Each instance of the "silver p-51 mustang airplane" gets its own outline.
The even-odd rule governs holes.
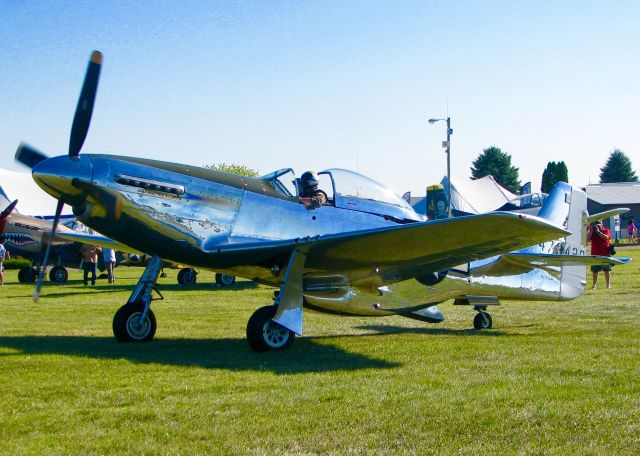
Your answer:
[[[99,51],[92,54],[73,122],[68,155],[51,158],[23,143],[16,153],[16,159],[31,168],[36,183],[58,200],[56,216],[67,203],[81,222],[116,241],[153,256],[127,303],[116,312],[113,322],[114,334],[119,341],[145,341],[153,338],[157,324],[150,306],[162,259],[244,277],[279,288],[274,304],[257,309],[247,324],[247,339],[255,351],[278,350],[290,347],[295,334],[302,334],[303,306],[334,313],[381,316],[394,314],[431,322],[443,321],[443,316],[426,295],[429,286],[419,284],[438,271],[565,236],[569,231],[541,218],[509,213],[492,213],[426,223],[410,206],[383,186],[363,176],[335,168],[320,173],[321,186],[328,196],[328,204],[312,210],[299,203],[297,179],[289,168],[258,178],[249,178],[190,166],[131,157],[79,153],[89,127],[102,59]]]

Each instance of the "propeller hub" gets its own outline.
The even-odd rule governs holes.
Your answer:
[[[40,162],[33,168],[32,174],[35,181],[41,188],[55,198],[64,201],[67,205],[76,206],[82,204],[86,197],[85,192],[77,186],[77,182],[85,182],[92,183],[93,171],[92,161],[89,155],[74,156],[76,157],[64,156],[60,156],[47,159]]]

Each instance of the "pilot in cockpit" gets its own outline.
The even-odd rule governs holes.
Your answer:
[[[315,209],[327,203],[328,198],[326,193],[318,188],[319,181],[317,173],[313,171],[308,171],[303,173],[300,179],[300,185],[302,189],[300,196],[300,202],[305,205],[309,209]]]

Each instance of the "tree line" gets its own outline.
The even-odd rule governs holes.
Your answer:
[[[519,177],[519,169],[511,164],[511,155],[503,151],[498,147],[492,146],[487,148],[472,162],[471,177],[474,180],[490,175],[503,187],[514,193],[519,193],[521,188]],[[600,183],[625,182],[638,182],[638,178],[632,167],[631,161],[627,155],[619,149],[615,149],[610,155],[604,165],[600,170]],[[569,182],[568,169],[564,161],[550,161],[542,173],[540,191],[548,194],[558,181]],[[242,165],[222,163],[204,166],[212,169],[252,177],[258,177],[258,171]]]
[[[511,155],[494,146],[487,148],[472,162],[471,177],[474,180],[490,175],[503,187],[514,193],[519,193],[521,186],[518,174],[520,170],[511,164]],[[631,161],[627,155],[619,149],[615,149],[609,156],[605,164],[600,170],[600,183],[627,182],[638,182],[638,178],[633,169]],[[558,181],[569,182],[568,168],[563,161],[557,162],[553,161],[548,163],[542,174],[540,190],[545,193],[549,192]]]

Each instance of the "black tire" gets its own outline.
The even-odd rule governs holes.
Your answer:
[[[479,330],[486,329],[492,329],[492,319],[490,314],[486,312],[478,312],[474,318],[473,324],[475,329]]]
[[[66,282],[68,279],[68,271],[62,266],[54,266],[49,273],[49,278],[51,282],[58,282],[56,283]]]
[[[24,283],[33,283],[36,281],[37,275],[37,271],[35,268],[31,267],[23,267],[25,268],[21,268],[18,274],[18,278],[19,282]]]
[[[184,268],[179,271],[177,280],[179,284],[184,285],[194,285],[197,280],[197,272],[192,268]]]
[[[20,269],[18,273],[18,279],[20,283],[24,283],[28,282],[27,278],[27,274],[29,273],[30,268],[29,268],[24,267]]]
[[[143,324],[141,328],[136,324],[145,306],[140,303],[133,303],[131,304],[126,304],[119,309],[114,316],[112,327],[114,335],[119,342],[146,342],[152,340],[155,334],[157,327],[156,317],[150,308]]]
[[[249,345],[255,352],[278,351],[285,350],[291,347],[295,338],[295,333],[274,322],[272,319],[275,315],[276,311],[276,306],[264,306],[254,312],[248,322],[246,330],[247,338]]]
[[[216,273],[215,276],[215,280],[216,284],[223,286],[231,286],[235,284],[236,280],[236,276],[218,273]]]

